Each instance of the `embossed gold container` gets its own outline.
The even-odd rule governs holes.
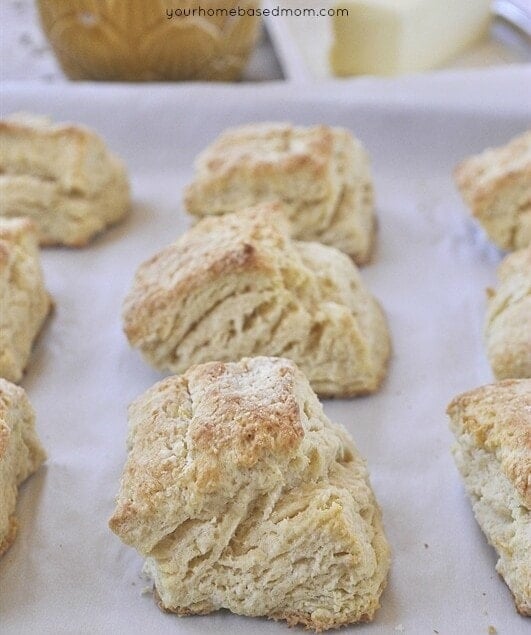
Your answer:
[[[63,70],[71,79],[141,81],[176,80],[213,80],[230,81],[238,78],[253,48],[257,35],[259,18],[250,14],[260,5],[257,0],[38,0],[42,25]]]

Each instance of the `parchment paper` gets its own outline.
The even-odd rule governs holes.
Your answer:
[[[121,334],[120,305],[139,263],[179,235],[190,224],[180,205],[183,186],[192,178],[192,158],[226,126],[258,120],[290,120],[301,125],[322,122],[350,127],[363,141],[373,159],[379,222],[378,250],[373,263],[362,271],[365,281],[387,310],[395,352],[388,379],[381,393],[362,399],[325,402],[326,414],[347,426],[368,462],[394,555],[391,577],[375,622],[350,630],[359,633],[486,633],[492,624],[500,634],[520,635],[530,625],[514,611],[511,595],[494,570],[496,559],[475,521],[450,454],[451,437],[444,408],[455,394],[492,380],[481,337],[486,287],[495,283],[494,271],[501,257],[469,218],[450,178],[453,165],[464,156],[504,142],[530,125],[531,117],[531,68],[514,67],[499,71],[463,72],[391,81],[361,80],[342,87],[326,84],[304,90],[287,86],[113,86],[82,84],[56,88],[14,83],[3,86],[2,114],[24,109],[87,124],[98,130],[129,165],[135,204],[130,218],[83,250],[49,249],[42,253],[47,284],[57,308],[41,335],[23,383],[36,409],[38,431],[50,457],[46,465],[21,488],[18,509],[20,530],[15,544],[0,561],[0,632],[8,634],[147,633],[195,634],[209,632],[234,635],[288,632],[283,624],[234,616],[224,611],[207,617],[181,618],[161,613],[143,589],[148,583],[140,575],[141,559],[106,528],[125,455],[126,405],[162,376],[145,365]]]

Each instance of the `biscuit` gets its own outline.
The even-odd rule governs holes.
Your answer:
[[[18,115],[0,122],[0,216],[29,216],[38,227],[40,245],[63,245],[78,247],[86,245],[90,239],[107,227],[119,221],[127,212],[130,206],[128,181],[124,167],[120,160],[109,152],[101,138],[87,128],[68,124],[53,124],[48,118]]]
[[[146,360],[157,369],[181,373],[191,365],[211,361],[236,361],[242,357],[263,354],[293,359],[307,376],[314,390],[324,396],[345,396],[371,393],[378,389],[386,373],[390,344],[385,317],[378,303],[364,288],[358,271],[350,259],[336,249],[319,244],[292,241],[280,204],[263,204],[239,213],[203,219],[174,243],[140,266],[131,289],[124,303],[124,330],[132,346],[139,348]]]
[[[338,248],[351,256],[358,265],[367,263],[371,257],[374,244],[375,223],[372,183],[368,158],[360,142],[345,129],[322,126],[303,128],[280,123],[263,123],[229,129],[201,154],[196,162],[196,178],[185,192],[185,207],[194,216],[217,215],[233,212],[265,202],[276,201],[282,202],[291,224],[293,238],[319,242]]]
[[[494,373],[497,379],[531,377],[531,246],[508,255],[498,269],[499,284],[497,290],[489,290],[488,308],[485,329],[485,338],[488,356]]]
[[[0,218],[0,376],[17,383],[21,378],[29,358],[34,340],[39,332],[51,308],[51,301],[44,284],[37,242],[37,234],[33,223],[25,218]]]
[[[345,429],[330,422],[304,376],[290,360],[260,357],[227,364],[214,362],[190,368],[184,375],[168,377],[151,388],[130,406],[129,453],[110,527],[120,538],[146,558],[145,571],[153,578],[156,594],[162,609],[182,615],[205,614],[225,607],[236,614],[285,620],[291,625],[300,624],[319,631],[373,618],[388,575],[390,554],[366,467]]]
[[[455,180],[463,198],[473,214],[482,226],[492,241],[500,248],[506,250],[515,250],[531,245],[531,129],[502,147],[488,149],[481,154],[469,158],[458,165],[454,172]]]
[[[16,536],[17,524],[15,513],[18,487],[23,481],[36,471],[46,457],[35,431],[35,414],[23,389],[5,380],[0,377],[0,557],[4,554],[11,545]]]
[[[530,518],[531,498],[531,379],[504,380],[504,381],[476,389],[456,397],[448,407],[452,428],[457,440],[452,450],[458,468],[464,480],[478,522],[489,542],[497,551],[499,559],[495,568],[503,577],[514,597],[517,609],[522,615],[531,616],[531,522]]]

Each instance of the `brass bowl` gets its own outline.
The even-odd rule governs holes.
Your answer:
[[[159,81],[164,80],[210,80],[231,81],[239,77],[254,46],[258,32],[259,18],[246,12],[258,8],[260,0],[93,0],[38,0],[41,23],[65,74],[72,79],[85,80]],[[239,6],[247,15],[231,16],[229,10],[238,11]],[[203,13],[198,15],[201,6]]]

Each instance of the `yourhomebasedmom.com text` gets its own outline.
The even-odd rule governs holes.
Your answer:
[[[334,8],[330,7],[322,8],[290,8],[277,6],[269,8],[236,6],[231,8],[211,7],[206,8],[200,6],[196,7],[166,8],[166,15],[168,19],[187,17],[266,17],[270,16],[277,17],[321,17],[348,16],[349,12],[348,8]]]

